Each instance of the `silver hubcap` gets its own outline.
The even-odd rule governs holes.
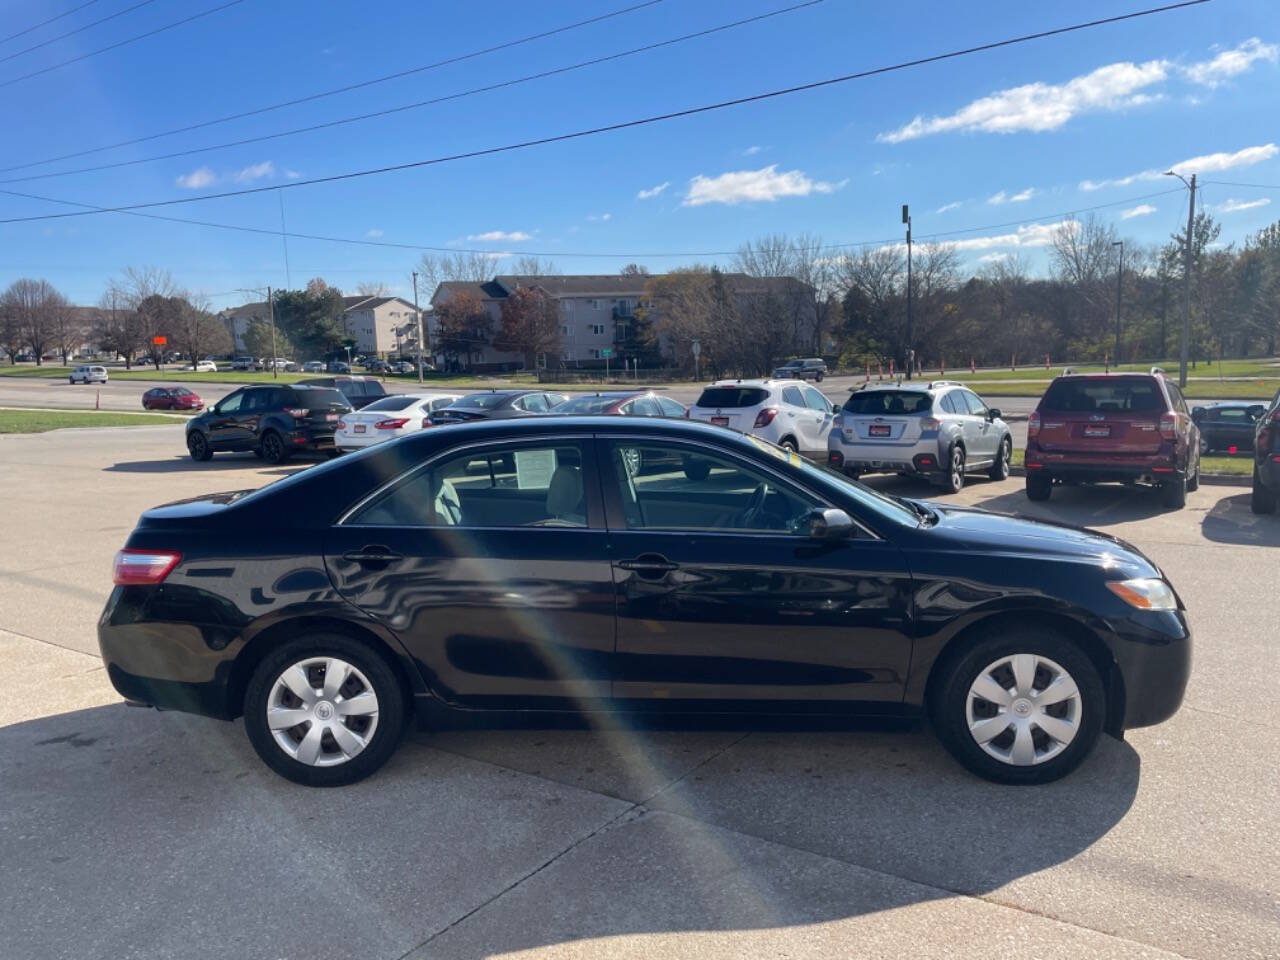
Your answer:
[[[362,752],[374,735],[378,721],[378,700],[370,682],[356,667],[338,658],[316,657],[297,662],[282,672],[273,685],[266,708],[267,725],[280,748],[291,757],[309,766],[334,766],[344,763]]]
[[[1082,716],[1082,700],[1076,683],[1064,668],[1047,658],[1032,654],[1015,654],[995,661],[982,670],[970,688],[966,703],[966,720],[973,739],[987,754],[1004,763],[1020,766],[1039,764],[1061,753],[1077,736]]]
[[[958,486],[963,478],[963,453],[958,450],[953,453],[952,462],[952,484]]]

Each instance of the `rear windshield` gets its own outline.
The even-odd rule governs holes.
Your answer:
[[[346,407],[350,406],[345,396],[339,391],[334,389],[313,387],[308,389],[293,391],[298,403],[310,409],[320,409],[332,406],[339,406]]]
[[[388,396],[363,407],[364,411],[372,412],[379,411],[397,411],[405,409],[418,401],[417,397],[406,395],[398,395],[396,396]]]
[[[1165,410],[1166,403],[1157,383],[1152,377],[1137,378],[1079,379],[1060,379],[1051,384],[1040,404],[1040,409],[1064,412],[1155,412]]]
[[[478,394],[464,397],[454,402],[452,406],[463,408],[468,408],[492,409],[500,406],[508,400],[509,396],[505,394],[494,394]]]
[[[855,415],[901,415],[924,414],[932,411],[933,399],[929,393],[920,392],[872,390],[854,393],[842,406],[843,412]]]
[[[718,387],[709,387],[704,390],[697,403],[698,407],[731,408],[753,407],[763,402],[768,398],[768,391],[758,387],[716,386]]]
[[[553,409],[555,413],[594,414],[602,413],[619,401],[620,397],[602,396],[592,396],[588,395],[571,398],[557,405]]]

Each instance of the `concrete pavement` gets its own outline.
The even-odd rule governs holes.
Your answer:
[[[1187,703],[1171,722],[1110,740],[1073,777],[1043,788],[1000,788],[969,777],[921,730],[641,730],[628,728],[417,733],[375,779],[343,790],[309,791],[275,778],[254,757],[239,725],[120,706],[95,656],[94,624],[109,586],[109,559],[145,507],[196,493],[261,485],[304,465],[269,468],[246,454],[197,465],[181,455],[181,428],[146,427],[0,437],[0,483],[7,511],[0,532],[0,688],[12,692],[0,701],[0,954],[18,957],[471,957],[516,954],[541,957],[761,956],[826,957],[972,956],[1273,958],[1280,954],[1280,865],[1275,858],[1280,762],[1280,651],[1274,642],[1280,597],[1262,581],[1280,549],[1280,522],[1250,514],[1245,490],[1202,487],[1179,513],[1164,512],[1155,496],[1121,488],[1063,489],[1047,504],[1029,504],[1017,482],[971,482],[956,500],[1091,525],[1132,540],[1166,570],[1188,604],[1198,647]],[[899,493],[921,490],[895,477],[872,482]]]

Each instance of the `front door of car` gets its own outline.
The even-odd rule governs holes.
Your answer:
[[[613,588],[591,438],[558,435],[553,439],[481,443],[444,453],[391,485],[329,530],[325,546],[326,563],[335,586],[346,599],[394,633],[411,653],[431,689],[445,701],[465,707],[575,709],[602,702],[609,696],[615,627]]]
[[[232,393],[214,405],[206,422],[210,442],[213,447],[223,448],[237,446],[245,436],[239,422],[247,391],[241,390]]]
[[[846,541],[811,540],[806,521],[812,510],[829,504],[752,459],[704,445],[676,441],[602,438],[600,448],[618,614],[614,696],[620,704],[647,709],[816,711],[870,704],[869,710],[890,710],[902,700],[911,651],[909,631],[910,577],[896,547],[864,530]]]
[[[957,398],[965,403],[969,415],[965,421],[965,433],[968,462],[987,461],[994,459],[1000,439],[988,416],[988,409],[977,395],[967,390],[959,390]]]

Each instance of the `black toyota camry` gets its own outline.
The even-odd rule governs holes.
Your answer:
[[[528,418],[483,422],[418,433],[294,475],[259,490],[196,498],[146,512],[115,561],[115,584],[99,624],[100,647],[112,684],[129,701],[230,719],[241,716],[256,752],[280,775],[308,785],[336,785],[362,779],[387,761],[408,722],[438,727],[487,712],[511,720],[554,711],[739,715],[744,725],[763,714],[928,717],[955,759],[980,776],[1007,783],[1039,783],[1065,775],[1088,755],[1101,734],[1162,722],[1179,707],[1190,669],[1190,639],[1181,601],[1160,570],[1131,545],[1100,533],[940,504],[887,497],[763,441],[699,423],[641,418]]]

